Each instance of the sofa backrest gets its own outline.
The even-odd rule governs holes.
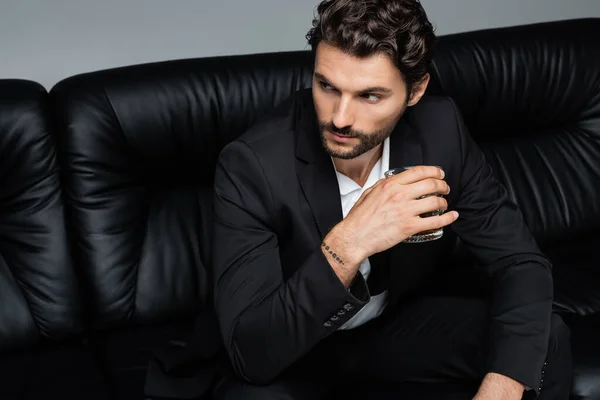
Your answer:
[[[223,146],[248,128],[259,115],[283,100],[293,91],[310,84],[309,55],[305,53],[290,53],[174,61],[128,67],[76,76],[59,83],[51,91],[60,138],[60,156],[69,209],[68,222],[74,237],[74,257],[85,278],[87,300],[92,307],[92,316],[95,328],[107,328],[124,323],[153,323],[192,313],[211,301],[210,250],[213,174],[218,155]]]
[[[442,93],[453,98],[460,108],[470,132],[482,148],[497,177],[505,184],[512,197],[522,208],[529,227],[541,244],[559,242],[569,237],[600,231],[600,40],[600,19],[561,21],[459,34],[441,37],[434,65],[431,93]]]
[[[150,323],[188,313],[211,302],[210,248],[211,204],[214,165],[222,147],[250,127],[258,117],[298,89],[311,86],[312,56],[309,51],[180,60],[132,66],[78,75],[60,82],[51,91],[60,137],[60,151],[67,197],[69,226],[74,235],[75,259],[83,273],[96,327],[106,328],[127,322]],[[527,222],[539,241],[548,243],[591,231],[600,231],[600,128],[599,81],[598,20],[577,20],[457,34],[440,38],[429,92],[453,97],[464,114],[468,127],[487,155],[498,177],[505,183],[513,199],[522,207]]]
[[[37,83],[21,80],[0,80],[0,353],[16,351],[38,344],[46,339],[59,339],[80,333],[82,328],[82,311],[75,271],[70,261],[63,214],[64,210],[56,152],[55,138],[52,134],[48,115],[48,98],[46,90]]]

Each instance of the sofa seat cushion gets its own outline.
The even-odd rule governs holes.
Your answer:
[[[57,399],[71,400],[106,400],[110,398],[109,391],[101,371],[90,348],[76,341],[72,341],[44,346],[37,346],[28,350],[0,356],[0,399],[7,400],[17,399],[22,400]]]
[[[151,360],[155,353],[166,346],[187,342],[191,334],[193,319],[189,321],[168,323],[152,326],[139,326],[98,333],[92,340],[98,359],[104,370],[115,399],[132,400],[137,399],[141,400],[145,398],[144,389],[147,371]]]

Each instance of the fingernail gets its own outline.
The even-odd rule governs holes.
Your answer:
[[[444,170],[440,169],[441,173],[442,180],[445,176],[445,174]]]

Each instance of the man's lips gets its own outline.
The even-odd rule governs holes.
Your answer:
[[[355,138],[355,136],[338,134],[333,132],[330,132],[333,137],[333,139],[339,142],[343,142],[344,143],[349,141]]]

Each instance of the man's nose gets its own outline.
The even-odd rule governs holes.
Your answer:
[[[343,98],[342,96],[339,100],[332,119],[333,124],[340,129],[352,126],[354,122],[354,118],[349,99]]]

